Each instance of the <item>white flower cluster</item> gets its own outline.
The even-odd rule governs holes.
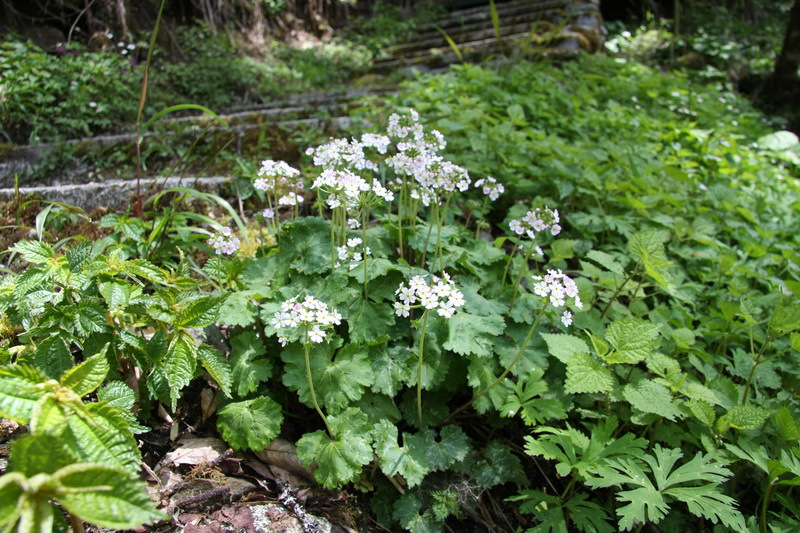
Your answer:
[[[376,164],[368,158],[364,152],[364,148],[374,148],[381,154],[385,154],[390,144],[390,139],[382,135],[368,133],[363,135],[360,140],[333,139],[328,143],[315,148],[308,148],[305,154],[313,156],[313,161],[315,165],[327,168],[353,168],[357,170],[371,170],[376,171],[378,168]]]
[[[477,180],[474,185],[478,188],[481,188],[484,195],[489,197],[490,201],[496,201],[499,197],[505,191],[504,186],[493,177],[488,177],[486,178]]]
[[[447,273],[443,273],[443,279],[432,275],[430,286],[423,276],[414,276],[408,281],[408,286],[402,283],[396,292],[397,300],[394,305],[397,316],[408,317],[412,308],[422,307],[428,310],[436,309],[438,314],[445,318],[450,318],[459,307],[463,306],[465,302],[462,292],[456,289],[455,284]]]
[[[362,244],[363,242],[361,238],[352,238],[347,240],[346,245],[337,248],[339,262],[334,266],[338,267],[343,263],[348,261],[350,262],[349,269],[352,270],[358,267],[363,258],[360,250],[363,250]],[[371,253],[370,248],[366,246],[366,255],[370,257]]]
[[[579,309],[583,309],[583,304],[579,296],[577,284],[560,270],[548,270],[546,276],[531,276],[538,283],[534,283],[533,292],[537,295],[544,298],[548,298],[553,307],[558,308],[565,306],[567,298],[573,298],[573,305]],[[561,316],[561,320],[565,327],[569,327],[572,323],[573,317],[571,311],[564,311]]]
[[[410,116],[401,117],[395,113],[389,118],[388,135],[405,140],[397,143],[398,152],[387,160],[387,164],[394,169],[397,175],[412,177],[417,186],[412,192],[412,197],[421,200],[426,207],[432,202],[440,202],[442,197],[457,190],[466,192],[471,182],[468,172],[463,168],[443,159],[437,152],[445,148],[446,143],[442,134],[436,130],[426,133],[422,125],[418,123],[419,115],[412,109]]]
[[[293,206],[303,202],[303,197],[296,193],[303,189],[303,183],[300,177],[300,171],[292,167],[283,161],[264,160],[258,174],[259,177],[254,181],[254,188],[265,192],[273,190],[290,191],[278,199],[278,204],[282,206]]]
[[[210,246],[214,249],[217,255],[231,255],[237,251],[241,243],[237,237],[233,236],[230,228],[226,226],[222,228],[220,233],[211,237],[208,242]]]
[[[559,215],[557,210],[552,210],[547,207],[544,208],[537,208],[533,211],[528,211],[526,215],[520,220],[515,219],[510,221],[509,226],[512,231],[520,236],[524,235],[531,239],[535,238],[536,234],[549,229],[552,235],[555,236],[559,234],[562,227],[558,224],[559,220]]]
[[[386,189],[375,179],[371,187],[366,180],[348,170],[336,170],[328,168],[323,171],[314,182],[312,187],[328,193],[325,203],[332,209],[337,207],[344,206],[348,208],[357,208],[363,200],[362,193],[371,192],[388,202],[394,200],[394,194]]]
[[[272,324],[278,333],[278,339],[282,346],[286,346],[291,336],[300,330],[308,335],[308,340],[313,343],[320,343],[324,341],[327,335],[327,330],[341,323],[342,317],[336,309],[330,308],[324,303],[310,296],[306,296],[302,302],[298,302],[299,295],[281,303],[281,310],[275,314],[272,320]]]

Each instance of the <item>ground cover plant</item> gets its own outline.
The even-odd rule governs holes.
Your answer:
[[[235,450],[261,450],[279,435],[297,444],[296,456],[322,488],[361,491],[383,527],[424,532],[471,525],[488,529],[550,531],[683,530],[690,521],[699,530],[792,531],[800,520],[791,492],[800,477],[797,391],[800,318],[797,242],[797,141],[789,133],[776,133],[740,97],[721,88],[612,58],[586,57],[564,66],[520,62],[500,70],[465,64],[439,76],[420,76],[387,106],[366,106],[359,116],[383,127],[307,148],[301,169],[267,157],[249,177],[256,208],[247,221],[225,201],[187,188],[164,192],[149,202],[149,218],[110,214],[97,222],[98,238],[46,239],[46,215],[36,227],[38,238],[20,241],[7,251],[6,265],[26,270],[5,275],[1,285],[0,414],[28,425],[31,434],[12,443],[10,470],[0,478],[0,505],[5,527],[44,531],[65,518],[49,503],[56,500],[71,519],[124,529],[162,518],[134,478],[140,458],[134,435],[148,431],[161,408],[179,425],[196,382],[213,384],[220,406],[202,432],[217,433]],[[188,196],[219,207],[225,222],[183,207]]]

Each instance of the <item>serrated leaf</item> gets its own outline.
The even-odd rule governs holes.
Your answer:
[[[496,342],[496,337],[501,335],[506,328],[502,316],[497,315],[489,316],[477,316],[462,312],[458,312],[447,321],[449,333],[448,340],[443,344],[444,348],[462,355],[473,354],[482,357],[490,357],[494,352],[493,348]]]
[[[690,399],[685,404],[690,410],[694,416],[704,424],[710,427],[712,427],[716,418],[715,412],[712,406],[706,401],[697,399]]]
[[[261,292],[253,290],[235,292],[228,294],[220,306],[218,314],[218,321],[223,324],[234,326],[247,327],[254,323],[259,311],[251,300],[256,297],[261,297]]]
[[[398,445],[398,431],[396,426],[386,420],[382,420],[375,427],[376,438],[375,443],[375,450],[378,456],[382,471],[388,476],[402,475],[410,488],[420,484],[431,468],[425,453],[425,439],[409,433],[403,433],[403,446]]]
[[[65,467],[54,474],[53,479],[59,485],[58,500],[67,511],[87,522],[104,527],[118,529],[128,529],[137,528],[142,525],[167,518],[161,513],[157,511],[153,502],[149,499],[145,484],[127,471],[94,465],[77,464]]]
[[[232,371],[232,382],[236,384],[236,391],[239,396],[244,396],[256,390],[261,382],[269,380],[272,375],[272,363],[269,359],[259,358],[266,353],[262,342],[254,332],[243,332],[232,338],[231,343],[232,349],[230,359],[230,364]]]
[[[23,240],[16,243],[12,248],[16,252],[20,254],[27,262],[38,265],[46,263],[49,260],[55,258],[55,253],[51,245],[44,242]]]
[[[337,488],[358,478],[363,466],[369,463],[373,457],[371,433],[366,415],[354,408],[349,408],[338,415],[328,416],[329,422],[336,438],[332,439],[325,431],[320,430],[304,435],[297,443],[297,456],[301,463],[307,467],[316,461],[317,468],[314,474],[317,481],[327,488]]]
[[[599,360],[587,353],[577,353],[572,355],[567,364],[567,377],[565,383],[565,387],[566,391],[573,394],[582,393],[587,393],[606,392],[611,390],[616,386],[616,381],[610,370]]]
[[[51,336],[41,341],[34,351],[33,358],[33,363],[49,377],[56,379],[60,378],[63,373],[74,366],[75,362],[67,342],[60,336]]]
[[[636,364],[642,361],[659,346],[658,332],[659,328],[656,324],[634,317],[628,317],[612,322],[608,327],[606,333],[606,339],[615,349],[612,353],[604,358],[608,364],[622,363]]]
[[[13,366],[0,367],[0,416],[25,424],[30,420],[36,402],[46,393],[36,385],[48,380],[46,376],[37,369],[31,366],[23,364],[17,364]]]
[[[180,309],[175,325],[185,328],[202,328],[211,325],[216,321],[222,302],[222,298],[214,296],[206,296],[190,300],[187,305]]]
[[[75,272],[79,271],[81,267],[93,257],[92,251],[94,242],[87,240],[77,244],[69,249],[65,254],[71,271]]]
[[[733,530],[743,532],[749,531],[746,526],[743,516],[735,508],[736,500],[720,492],[715,483],[697,487],[678,487],[666,490],[665,493],[687,504],[689,511],[696,516],[706,518],[714,524],[720,522],[725,526]]]
[[[717,420],[717,431],[724,432],[728,427],[732,427],[742,430],[751,430],[759,428],[770,415],[770,411],[763,407],[751,405],[738,405],[733,407]]]
[[[88,359],[82,363],[66,371],[61,378],[60,381],[63,386],[71,388],[80,398],[92,392],[102,384],[110,370],[110,367],[104,351]]]
[[[0,527],[12,526],[17,523],[21,509],[19,505],[24,493],[22,487],[26,481],[25,476],[17,472],[9,472],[0,477]],[[15,529],[6,529],[6,531],[15,531]]]
[[[491,409],[500,409],[510,392],[510,380],[504,380],[493,387],[494,388],[488,389],[497,379],[498,375],[501,371],[497,366],[493,358],[486,358],[472,355],[468,357],[470,362],[468,367],[467,382],[475,391],[474,395],[483,390],[489,390],[483,397],[475,401],[473,405],[477,412],[484,413]]]
[[[219,410],[217,420],[217,427],[220,431],[224,440],[235,450],[262,450],[275,438],[279,435],[283,420],[282,407],[266,395],[256,398],[239,402],[229,403]]]
[[[140,278],[156,283],[166,283],[167,278],[163,270],[152,263],[144,259],[134,259],[121,263],[118,267],[120,272],[129,275],[134,275]]]
[[[351,341],[357,343],[365,343],[374,341],[386,334],[387,329],[395,323],[395,314],[387,303],[378,303],[365,300],[359,297],[353,301],[349,309],[347,320]]]
[[[11,447],[10,470],[22,473],[29,478],[41,473],[51,474],[63,467],[77,462],[75,457],[71,456],[56,436],[50,434],[28,435],[15,439]]]
[[[578,243],[578,241],[569,239],[557,239],[551,243],[551,255],[550,259],[553,263],[564,259],[569,259],[574,257],[575,247]]]
[[[131,294],[131,285],[127,283],[118,281],[109,281],[99,284],[99,291],[105,300],[109,310],[113,313],[121,312],[128,306]]]
[[[99,401],[111,406],[118,410],[135,434],[144,433],[152,429],[138,423],[134,410],[136,403],[136,393],[127,385],[120,381],[112,381],[107,383],[97,390],[97,396]]]
[[[595,262],[611,272],[622,275],[624,274],[624,270],[623,266],[616,262],[616,260],[610,255],[604,252],[597,250],[590,250],[586,255],[587,258]]]
[[[422,512],[422,503],[416,493],[409,493],[400,497],[393,505],[393,516],[400,524],[405,529],[412,533],[441,533],[443,524],[435,519],[431,510],[429,509]]]
[[[197,350],[197,356],[203,367],[219,386],[224,395],[229,398],[231,397],[233,380],[233,374],[231,366],[226,358],[217,350],[208,345],[200,345]]]
[[[334,359],[333,355],[334,345],[328,344],[309,346],[309,364],[317,399],[323,405],[332,410],[342,410],[351,402],[356,401],[363,395],[365,388],[372,386],[373,376],[367,357],[366,347],[351,344],[341,349]],[[306,371],[304,346],[294,343],[284,350],[281,356],[286,364],[283,383],[292,390],[297,390],[300,400],[309,406],[313,406]]]
[[[178,335],[173,338],[168,347],[166,357],[163,364],[164,372],[169,385],[170,401],[171,409],[174,411],[177,405],[177,401],[180,395],[180,391],[189,384],[194,375],[196,367],[196,347],[191,338],[183,335]]]
[[[777,308],[770,319],[769,326],[771,330],[779,335],[783,335],[790,332],[800,329],[800,305],[796,304],[795,305],[781,306]]]
[[[796,441],[800,440],[800,427],[789,409],[785,407],[782,407],[776,412],[775,419],[783,439],[787,441]]]
[[[589,347],[585,341],[575,336],[567,334],[558,334],[542,333],[541,336],[545,341],[547,345],[549,353],[563,363],[567,364],[573,355],[577,353],[589,354]]]
[[[88,301],[84,301],[79,305],[77,315],[78,325],[82,334],[87,337],[91,333],[108,331],[109,327],[106,318],[105,311],[99,303]]]
[[[140,459],[137,443],[133,438],[128,425],[121,413],[109,405],[95,403],[86,405],[80,410],[75,410],[67,419],[67,427],[62,434],[62,439],[67,448],[84,462],[97,464],[116,468],[137,470]]]
[[[636,384],[627,384],[623,390],[623,397],[634,407],[643,412],[656,414],[673,421],[680,417],[680,413],[668,388],[661,384],[652,380],[645,379]]]

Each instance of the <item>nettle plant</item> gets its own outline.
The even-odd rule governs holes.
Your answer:
[[[413,531],[439,531],[448,520],[479,516],[475,508],[485,491],[512,482],[503,491],[546,530],[622,531],[690,514],[739,531],[748,527],[725,483],[742,460],[769,474],[758,520],[765,527],[773,497],[789,508],[780,486],[800,477],[796,447],[778,453],[751,437],[775,413],[782,433],[794,447],[800,436],[789,401],[767,399],[772,361],[800,343],[800,305],[771,299],[725,306],[714,327],[749,336],[751,349],[733,369],[696,350],[687,355],[696,338],[668,309],[662,321],[641,311],[650,296],[683,297],[673,289],[667,232],[655,229],[632,230],[619,250],[600,251],[561,237],[561,213],[537,198],[513,205],[505,215],[491,211],[504,189],[494,177],[473,181],[465,169],[442,157],[447,143],[439,132],[425,129],[414,111],[390,117],[386,133],[334,140],[306,152],[315,168],[308,179],[284,162],[265,161],[253,184],[265,202],[261,216],[274,239],[246,258],[238,248],[247,237],[225,227],[199,248],[211,256],[200,269],[192,257],[164,260],[162,267],[134,254],[138,248],[114,236],[70,246],[23,241],[12,249],[32,266],[0,283],[0,309],[17,333],[0,347],[0,414],[29,425],[32,435],[13,444],[11,469],[0,480],[0,505],[24,524],[44,502],[58,501],[69,514],[109,527],[131,527],[159,517],[131,476],[120,491],[110,483],[80,485],[91,475],[74,472],[123,470],[134,476],[139,458],[132,436],[158,404],[178,419],[191,380],[203,378],[218,390],[217,431],[236,450],[262,450],[278,435],[295,441],[299,458],[324,488],[356,487],[370,493],[378,521]],[[103,499],[113,492],[135,509],[124,526],[74,503],[76,492]],[[545,477],[537,488],[527,488],[533,475],[520,458],[523,454],[552,460],[560,479]],[[43,460],[41,434],[63,448],[62,459]],[[155,238],[146,255],[162,259],[171,243]],[[97,451],[96,442],[113,443]]]

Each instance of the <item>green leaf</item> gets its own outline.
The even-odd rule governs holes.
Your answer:
[[[599,360],[587,353],[577,353],[572,355],[567,364],[567,377],[565,383],[565,387],[566,391],[573,394],[582,393],[608,392],[614,388],[616,384],[616,380],[610,370]]]
[[[105,312],[99,303],[88,301],[82,301],[79,306],[77,316],[79,329],[85,336],[97,332],[104,332],[109,330]]]
[[[730,427],[742,430],[749,430],[758,429],[770,415],[770,411],[763,407],[751,405],[738,405],[733,407],[717,421],[717,430],[721,433],[725,431]]]
[[[227,295],[220,307],[217,320],[223,324],[233,326],[248,327],[254,323],[259,311],[251,300],[262,296],[261,291],[252,290],[234,292]]]
[[[206,296],[189,300],[188,305],[182,307],[179,312],[175,325],[185,328],[202,328],[213,324],[217,319],[218,313],[223,301],[221,297],[213,296]]]
[[[367,358],[367,348],[359,345],[351,344],[341,348],[334,359],[333,354],[333,346],[329,343],[322,345],[311,345],[309,356],[312,377],[318,402],[332,410],[342,410],[352,402],[357,401],[363,394],[365,389],[373,384],[372,370]],[[286,363],[285,373],[283,377],[283,383],[292,390],[297,390],[301,401],[312,407],[311,396],[306,371],[304,346],[294,343],[284,350],[281,356]]]
[[[372,390],[386,395],[393,398],[403,385],[414,379],[415,375],[415,369],[412,359],[408,357],[409,347],[395,344],[391,345],[384,343],[369,348],[369,360],[374,380],[372,386]]]
[[[58,485],[58,500],[68,512],[90,523],[104,527],[118,529],[134,529],[144,524],[166,519],[165,515],[157,511],[153,502],[149,499],[145,484],[126,471],[95,465],[77,464],[65,467],[54,474],[53,478]]]
[[[327,417],[336,437],[332,439],[325,431],[320,430],[304,435],[297,443],[297,457],[306,468],[316,461],[315,479],[326,488],[336,488],[355,480],[360,476],[362,467],[370,462],[373,457],[371,433],[367,417],[357,409],[349,408],[340,414]]]
[[[113,313],[117,313],[123,311],[129,302],[131,294],[131,284],[119,281],[109,281],[100,284],[99,289],[101,294],[105,300],[109,310]]]
[[[796,441],[800,440],[800,427],[789,409],[785,407],[782,407],[776,412],[775,419],[780,431],[782,438],[787,441]]]
[[[88,359],[82,363],[66,371],[61,378],[60,381],[63,386],[71,388],[80,398],[94,391],[102,384],[110,370],[109,364],[105,354],[108,344],[102,351],[102,352]]]
[[[375,426],[375,450],[379,458],[379,462],[382,470],[387,476],[402,475],[410,488],[420,484],[431,468],[425,452],[425,441],[418,436],[403,432],[403,446],[398,445],[398,432],[397,427],[387,420],[382,420]]]
[[[347,320],[351,341],[357,343],[365,343],[374,341],[386,334],[388,328],[395,324],[395,314],[387,303],[377,303],[365,300],[360,297],[353,301],[349,309]]]
[[[262,342],[254,332],[242,332],[231,339],[231,347],[230,365],[232,369],[232,382],[236,384],[236,393],[240,396],[244,396],[256,390],[260,382],[269,380],[272,375],[272,363],[269,359],[259,358],[266,353]]]
[[[437,440],[434,431],[430,429],[425,430],[418,435],[424,440],[423,448],[429,464],[432,471],[438,470],[444,471],[455,463],[463,461],[467,454],[471,448],[469,438],[459,426],[449,425],[442,428],[439,433],[439,440]]]
[[[189,384],[194,375],[197,361],[195,356],[196,352],[196,347],[191,337],[183,335],[176,335],[170,343],[167,352],[166,358],[163,365],[170,391],[170,397],[171,409],[174,411],[177,405],[177,401],[180,395],[180,391]]]
[[[112,381],[107,383],[97,391],[97,396],[98,400],[116,409],[126,421],[133,432],[137,434],[144,433],[151,431],[151,428],[139,424],[136,417],[134,408],[136,404],[136,394],[131,387],[120,381]]]
[[[470,473],[478,484],[483,487],[490,488],[508,482],[525,483],[526,478],[523,472],[522,464],[518,457],[511,453],[507,445],[495,440],[490,442],[482,453],[482,458],[477,461],[474,468]]]
[[[13,366],[0,367],[0,416],[25,424],[30,420],[35,404],[46,392],[37,386],[48,378],[34,367],[23,364],[17,364]]]
[[[780,336],[793,331],[800,329],[800,305],[795,304],[787,306],[781,306],[776,309],[769,322],[769,328]]]
[[[50,336],[39,343],[34,352],[33,357],[33,363],[49,377],[56,379],[60,378],[64,372],[74,366],[75,362],[69,347],[67,343],[62,336]]]
[[[706,401],[698,399],[691,399],[685,403],[695,417],[707,426],[712,427],[716,418],[716,415],[713,407]]]
[[[636,364],[642,361],[659,346],[658,332],[659,326],[650,322],[634,317],[627,317],[612,322],[608,327],[606,333],[606,339],[616,350],[604,358],[606,362],[610,364],[621,363]]]
[[[254,450],[262,450],[275,438],[279,435],[284,416],[279,405],[266,395],[249,400],[227,404],[218,411],[217,426],[224,440],[235,450],[249,449]]]
[[[443,524],[435,519],[433,512],[429,509],[422,512],[423,505],[416,493],[408,493],[397,499],[393,506],[393,516],[400,524],[404,529],[412,533],[441,533]]]
[[[551,256],[550,260],[554,263],[561,260],[573,258],[574,256],[575,247],[578,243],[578,241],[569,239],[557,239],[551,243]]]
[[[118,267],[120,272],[129,275],[138,277],[154,283],[166,284],[167,278],[163,270],[152,263],[144,259],[134,259],[121,263]]]
[[[49,260],[55,258],[55,253],[51,245],[40,241],[32,241],[24,240],[16,243],[12,248],[16,252],[20,254],[27,262],[38,265],[46,263]]]
[[[612,272],[620,275],[624,275],[624,270],[623,266],[616,262],[616,260],[610,255],[604,252],[597,250],[590,250],[586,255],[586,257]]]
[[[197,350],[197,356],[203,367],[219,386],[224,395],[229,398],[231,397],[233,381],[233,374],[231,366],[226,358],[217,350],[208,345],[200,345]]]
[[[121,469],[138,470],[140,458],[137,444],[132,435],[128,424],[120,412],[109,405],[95,403],[86,405],[81,409],[75,409],[67,419],[67,427],[62,435],[63,441],[67,448],[84,462],[97,464]]]
[[[443,344],[444,348],[455,352],[461,355],[467,355],[472,354],[483,357],[490,357],[494,352],[494,347],[498,336],[502,335],[505,325],[502,316],[497,315],[481,317],[462,312],[458,312],[447,321],[449,333],[447,341]]]
[[[331,265],[330,252],[331,248],[329,223],[318,217],[302,217],[290,223],[285,225],[281,243],[281,251],[292,258],[291,268],[303,274],[319,274],[329,269]]]
[[[21,510],[19,504],[23,496],[22,484],[26,482],[25,476],[19,473],[14,472],[10,472],[0,477],[0,526],[4,527],[16,524]],[[8,529],[5,531],[14,531],[14,529]]]
[[[644,265],[646,273],[659,283],[666,286],[668,282],[664,275],[666,269],[673,264],[667,260],[664,248],[664,244],[669,238],[669,233],[665,231],[655,230],[644,230],[636,233],[631,236],[628,243],[628,248],[632,255],[636,258]]]
[[[14,441],[11,449],[10,470],[21,473],[29,478],[41,473],[52,474],[61,468],[76,462],[76,458],[70,455],[61,442],[56,436],[48,434],[34,435],[29,434]]]
[[[547,345],[549,353],[563,363],[567,364],[572,356],[577,353],[589,354],[589,347],[585,341],[575,336],[566,334],[558,334],[542,333],[541,336],[545,341]]]
[[[680,417],[680,413],[673,400],[672,395],[667,387],[653,380],[646,379],[634,384],[627,384],[623,390],[623,397],[634,407],[643,412],[656,414],[673,421]]]

